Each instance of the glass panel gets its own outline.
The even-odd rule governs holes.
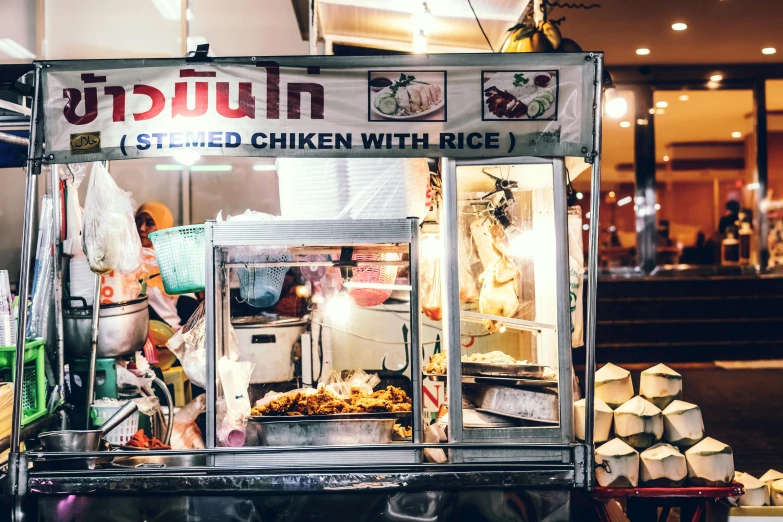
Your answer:
[[[552,165],[484,166],[457,166],[460,268],[459,273],[463,383],[464,429],[519,426],[550,427],[558,425],[557,370],[558,365],[555,226]]]

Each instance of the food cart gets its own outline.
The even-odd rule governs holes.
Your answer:
[[[587,415],[584,443],[574,439],[572,423],[573,371],[567,213],[567,156],[592,164],[593,187],[600,183],[602,53],[359,57],[210,58],[199,52],[184,59],[36,62],[20,286],[21,303],[28,301],[35,181],[43,165],[170,156],[178,149],[191,148],[205,155],[276,157],[281,178],[317,158],[319,173],[308,180],[316,187],[328,159],[348,166],[409,158],[437,158],[442,189],[435,219],[424,223],[399,208],[347,210],[350,200],[333,215],[304,219],[306,183],[280,220],[207,221],[203,241],[206,332],[206,425],[204,450],[20,451],[26,308],[20,308],[12,442],[8,477],[16,519],[90,519],[110,513],[127,520],[196,516],[206,519],[230,516],[238,520],[439,518],[459,510],[473,520],[568,520],[570,490],[593,486],[592,416]],[[379,291],[398,291],[405,325],[403,342],[407,392],[393,386],[370,393],[325,398],[339,408],[327,411],[315,389],[291,400],[301,406],[267,400],[252,410],[243,444],[231,445],[220,433],[219,404],[241,396],[220,368],[233,343],[231,279],[293,268],[325,269],[333,278],[306,317],[309,326],[301,341],[302,361],[294,381],[303,387],[316,385],[316,365],[323,386],[324,339],[360,321],[342,306],[357,310],[378,305],[359,300]],[[587,410],[592,412],[593,394],[597,226],[590,231],[585,329]],[[449,418],[438,416],[447,440],[427,440],[422,388],[424,383],[445,383]],[[373,369],[353,362],[363,349],[359,340],[333,353],[334,370]],[[420,314],[427,297],[427,318],[437,318],[438,342],[425,342]],[[110,462],[129,457],[156,459],[156,466],[118,467]],[[394,423],[410,426],[410,436],[389,440]],[[331,181],[337,194],[356,188],[338,176]],[[594,189],[590,206],[596,224],[600,192]],[[83,458],[109,462],[79,469]],[[384,180],[390,172],[375,168],[375,178]],[[397,277],[365,279],[388,271]],[[438,271],[422,274],[437,259]],[[60,302],[55,320],[63,322]],[[57,470],[40,464],[59,462]]]

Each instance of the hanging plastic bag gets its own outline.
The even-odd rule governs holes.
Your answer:
[[[53,214],[53,201],[51,195],[45,195],[42,201],[38,237],[31,296],[30,316],[27,324],[26,335],[28,339],[39,338],[47,338],[47,332],[49,320],[49,312],[52,299],[54,272],[54,264],[52,244],[54,231]]]
[[[434,321],[441,321],[442,317],[442,296],[441,289],[440,258],[438,253],[434,249],[439,247],[433,243],[437,240],[425,237],[422,243],[422,255],[420,261],[420,295],[422,311],[426,317]]]
[[[62,246],[63,254],[76,257],[84,257],[83,250],[83,210],[79,201],[78,189],[86,174],[91,164],[84,163],[66,164],[59,169],[60,179],[64,181],[65,212],[65,222],[66,226],[65,235]]]
[[[204,388],[206,384],[206,330],[205,303],[201,303],[185,325],[170,338],[166,345],[178,359],[190,381],[197,386]],[[234,330],[232,326],[228,325],[229,331],[229,346],[225,347],[228,358],[234,361],[239,360],[239,343]]]
[[[222,446],[239,447],[244,445],[247,419],[251,412],[251,407],[248,392],[250,377],[255,364],[248,362],[240,362],[232,361],[223,355],[217,363],[217,369],[220,376],[224,394],[221,402],[218,406],[218,415],[217,432],[218,440]],[[223,400],[225,409],[223,410]]]
[[[93,271],[97,273],[106,273],[113,269],[123,274],[133,273],[140,267],[142,259],[140,239],[135,226],[134,213],[136,206],[130,194],[120,189],[102,164],[95,162],[92,167],[89,186],[84,209],[84,250]]]
[[[584,266],[583,236],[581,208],[577,205],[568,208],[569,267],[569,286],[571,321],[572,348],[584,346],[583,325],[583,310]]]

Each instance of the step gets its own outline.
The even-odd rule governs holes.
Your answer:
[[[695,297],[657,297],[599,298],[597,302],[597,321],[612,320],[696,319],[779,318],[783,321],[783,293],[776,296],[755,296]]]
[[[656,343],[661,342],[717,342],[734,341],[738,342],[751,341],[778,341],[783,345],[783,324],[778,318],[764,319],[705,319],[627,320],[601,321],[597,323],[596,338],[600,345],[630,342]]]
[[[694,279],[662,278],[604,279],[598,282],[597,299],[618,298],[661,297],[697,297],[754,296],[772,296],[783,295],[783,278],[772,277],[747,276],[749,277],[715,277]]]

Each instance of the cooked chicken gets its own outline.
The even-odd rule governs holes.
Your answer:
[[[505,91],[500,90],[496,87],[490,87],[483,92],[487,98],[487,104],[490,112],[499,118],[505,117],[510,118],[518,118],[527,114],[527,105],[519,100],[514,96]]]
[[[485,217],[481,217],[470,224],[470,229],[472,238],[477,250],[479,258],[485,270],[491,265],[501,258],[501,254],[495,246],[491,227],[494,222]]]
[[[320,388],[316,393],[304,393],[300,391],[296,391],[278,396],[269,402],[261,406],[257,406],[252,409],[251,415],[258,416],[262,415],[275,416],[324,415],[347,413],[396,412],[411,411],[411,400],[403,390],[390,386],[384,390],[380,390],[370,394],[365,393],[357,388],[352,388],[347,400],[336,395],[326,388]]]
[[[479,312],[484,314],[508,317],[513,317],[519,309],[518,286],[518,278],[519,272],[512,262],[504,258],[500,258],[486,269],[479,280],[482,285],[479,301]],[[489,320],[484,320],[483,323],[488,332],[495,332],[499,330],[499,325],[497,321]]]

